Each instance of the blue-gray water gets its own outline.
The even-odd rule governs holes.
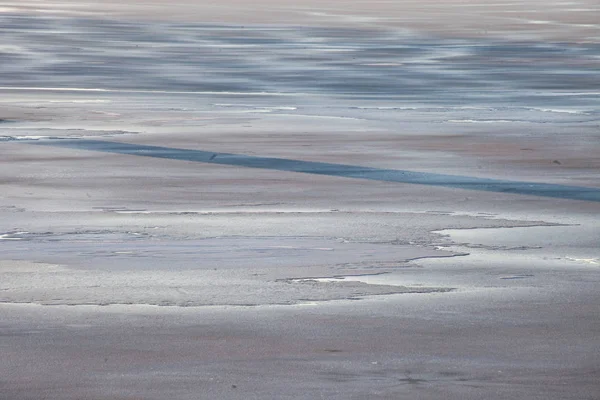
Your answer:
[[[80,139],[82,140],[48,140],[31,142],[37,144],[112,153],[206,163],[293,172],[390,182],[437,186],[473,190],[559,198],[600,202],[600,189],[584,187],[541,183],[503,180],[410,171],[374,168],[359,166],[276,158],[251,156],[240,154],[220,153],[198,150],[181,149],[113,142]]]
[[[590,108],[590,101],[597,101],[600,88],[598,76],[600,47],[598,43],[568,43],[506,42],[482,39],[446,39],[423,36],[400,30],[393,31],[287,26],[224,26],[196,24],[118,22],[106,19],[38,17],[6,13],[0,15],[0,87],[46,87],[157,91],[313,94],[453,105],[472,104],[568,106]]]

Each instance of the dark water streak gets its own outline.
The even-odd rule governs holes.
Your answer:
[[[206,163],[224,165],[303,173],[369,180],[435,186],[471,190],[548,197],[554,198],[600,202],[600,189],[596,188],[555,184],[494,179],[393,169],[385,169],[352,165],[319,162],[267,157],[261,157],[238,154],[174,148],[105,141],[81,139],[73,140],[50,140],[30,141],[31,144],[69,148],[102,152]]]

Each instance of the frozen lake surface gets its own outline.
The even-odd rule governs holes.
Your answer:
[[[339,1],[289,3],[260,0],[252,7],[235,0],[212,3],[190,1],[62,2],[25,0],[17,3],[0,1],[0,338],[0,399],[309,399],[508,399],[594,399],[599,392],[600,172],[600,10],[596,2],[531,2],[478,1],[434,3]]]

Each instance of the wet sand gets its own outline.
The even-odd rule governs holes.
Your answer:
[[[594,2],[464,2],[459,5],[398,2],[260,2],[252,7],[228,0],[212,6],[195,2],[102,2],[65,2],[0,2],[0,56],[7,66],[0,79],[0,397],[6,399],[364,399],[515,399],[595,399],[600,391],[599,334],[600,203],[569,196],[537,196],[532,188],[580,188],[599,193],[598,27]],[[488,191],[482,183],[519,182],[523,190]],[[363,179],[350,171],[377,173],[380,180]],[[426,182],[461,175],[465,182]],[[128,151],[96,151],[121,145]]]

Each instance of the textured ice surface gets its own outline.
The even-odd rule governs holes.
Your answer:
[[[46,140],[96,140],[150,146],[356,166],[363,169],[418,171],[426,176],[457,175],[482,179],[600,188],[598,9],[592,1],[558,2],[539,1],[389,2],[328,0],[293,2],[223,0],[219,2],[176,1],[25,1],[0,3],[0,140],[0,397],[8,399],[266,399],[271,398],[384,399],[584,399],[598,394],[598,233],[600,209],[597,202],[348,178],[89,151],[85,149],[31,145]]]

